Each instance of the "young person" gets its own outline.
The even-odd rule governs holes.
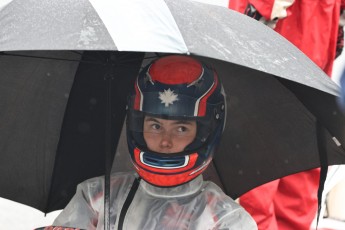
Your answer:
[[[118,229],[120,225],[125,229],[243,229],[248,230],[257,229],[255,222],[247,212],[223,192],[218,186],[211,182],[203,181],[202,172],[207,168],[211,161],[215,150],[220,140],[225,123],[226,104],[224,92],[220,81],[216,73],[213,69],[193,58],[188,56],[173,55],[157,59],[142,70],[135,83],[135,89],[129,98],[127,120],[127,139],[129,151],[136,173],[116,173],[111,176],[110,215],[111,229]],[[89,229],[104,229],[104,204],[103,197],[104,177],[98,177],[86,181],[80,184],[75,195],[67,206],[54,222],[54,226],[60,226]]]

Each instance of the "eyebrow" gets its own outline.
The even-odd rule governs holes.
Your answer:
[[[160,122],[156,119],[151,117],[145,117],[145,121],[151,121],[158,122],[158,123]]]
[[[192,121],[184,120],[178,120],[172,123],[175,124],[181,124],[192,125]],[[150,121],[160,123],[159,120],[158,120],[155,118],[151,117],[147,117],[146,119],[145,117],[145,121]]]
[[[183,124],[192,125],[192,121],[183,120],[179,120],[175,122],[172,123],[175,124]]]

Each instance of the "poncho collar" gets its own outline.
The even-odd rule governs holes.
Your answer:
[[[203,180],[203,179],[202,175],[200,175],[194,179],[193,180],[181,185],[173,187],[158,187],[148,183],[146,181],[142,180],[141,179],[140,186],[144,191],[150,195],[155,197],[166,198],[173,198],[189,196],[199,192],[202,190]]]

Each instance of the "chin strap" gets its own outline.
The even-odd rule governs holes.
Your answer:
[[[121,211],[119,219],[118,230],[122,230],[123,229],[123,225],[125,217],[127,213],[127,211],[135,195],[140,183],[140,178],[135,178],[135,179],[130,190],[122,208]]]
[[[328,169],[327,145],[326,140],[327,142],[326,136],[326,132],[325,128],[321,126],[321,125],[318,120],[316,124],[316,129],[318,149],[320,162],[320,168],[321,166],[319,185],[318,192],[317,197],[318,195],[318,210],[317,217],[316,230],[318,227],[320,213],[322,205],[322,196],[327,175]]]

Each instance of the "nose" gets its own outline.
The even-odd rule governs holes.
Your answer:
[[[172,148],[173,145],[172,138],[171,134],[169,132],[166,132],[162,133],[162,134],[160,142],[160,147],[163,149],[168,149]]]

